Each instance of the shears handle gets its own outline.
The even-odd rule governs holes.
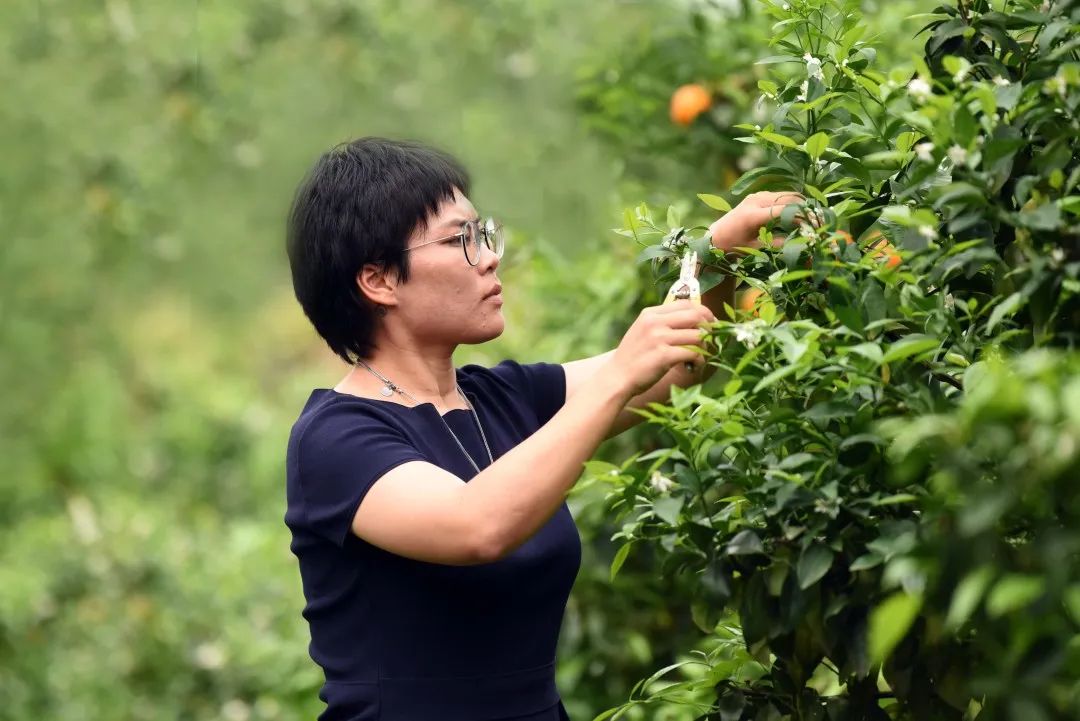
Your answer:
[[[668,304],[680,300],[689,300],[694,303],[700,305],[701,301],[700,290],[696,278],[692,277],[688,280],[680,276],[670,288],[662,304]],[[690,362],[685,362],[684,366],[687,371],[692,373],[694,370],[694,364]]]
[[[697,304],[701,304],[700,292],[695,289],[689,287],[680,281],[676,281],[668,292],[662,304],[668,304],[677,300],[688,299]]]

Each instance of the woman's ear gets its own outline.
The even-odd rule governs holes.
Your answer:
[[[396,275],[391,273],[375,264],[370,263],[364,265],[356,275],[356,282],[361,294],[374,304],[385,307],[386,306],[397,306],[396,291],[398,280]]]

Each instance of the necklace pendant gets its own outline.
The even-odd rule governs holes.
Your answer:
[[[393,390],[388,384],[382,388],[380,392],[383,397],[389,397],[393,395]]]

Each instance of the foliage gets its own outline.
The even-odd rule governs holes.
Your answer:
[[[474,175],[477,206],[505,220],[513,235],[499,273],[506,289],[507,332],[491,345],[460,349],[455,361],[493,364],[506,357],[557,362],[609,349],[645,278],[629,250],[604,239],[615,196],[580,190],[613,186],[612,158],[580,132],[569,97],[576,65],[586,50],[602,53],[653,16],[649,6],[484,0],[465,6],[421,0],[155,3],[43,1],[0,3],[0,123],[5,172],[0,177],[0,211],[6,234],[0,269],[0,377],[6,392],[0,408],[0,520],[0,719],[313,719],[320,710],[318,669],[309,658],[299,579],[283,518],[285,434],[311,388],[333,385],[345,372],[313,332],[292,296],[283,249],[282,221],[292,188],[317,153],[345,138],[369,133],[426,139],[458,155]],[[661,593],[660,580],[645,572],[615,600],[608,585],[609,535],[583,527],[587,556],[559,652],[559,685],[575,719],[616,702],[642,673],[687,638],[672,631],[679,621],[650,601],[637,630],[618,627],[619,613]],[[581,496],[574,510],[599,523],[608,521]],[[670,635],[670,642],[653,642],[654,625]],[[624,653],[632,634],[640,653]]]
[[[667,13],[612,52],[598,51],[578,70],[577,102],[587,128],[617,151],[622,163],[625,197],[642,197],[659,204],[675,202],[700,188],[730,187],[740,173],[757,167],[766,157],[761,147],[739,141],[738,123],[765,121],[770,110],[756,89],[770,65],[758,61],[771,36],[769,16],[759,10],[758,0],[692,0],[670,5]],[[914,49],[913,35],[918,26],[906,19],[920,4],[912,0],[863,0],[864,24],[888,35],[889,43],[881,50],[886,63]],[[700,84],[712,94],[711,107],[686,128],[669,120],[669,103],[679,87],[689,83]]]
[[[779,232],[785,243],[712,258],[722,270],[765,292],[751,312],[731,312],[713,328],[717,374],[706,386],[673,392],[671,406],[654,405],[645,415],[671,439],[667,446],[642,455],[613,481],[612,506],[625,515],[619,563],[645,546],[660,554],[663,574],[697,578],[694,618],[709,633],[735,608],[750,657],[733,670],[724,664],[674,687],[715,696],[705,719],[1067,719],[1080,714],[1080,654],[1078,501],[1073,481],[1080,472],[1080,425],[1076,416],[1080,273],[1077,28],[1080,6],[1074,2],[962,2],[927,13],[924,54],[912,64],[880,72],[856,3],[839,0],[765,1],[775,23],[769,64],[787,64],[800,70],[758,83],[773,109],[765,125],[744,125],[745,141],[769,148],[770,160],[734,183],[732,196],[761,188],[796,189],[808,200],[788,206],[761,240]],[[673,211],[662,225],[643,207],[628,216],[628,233],[647,245],[640,258],[659,263],[688,246],[710,249]],[[886,263],[878,250],[884,239],[899,251],[901,264]],[[704,197],[715,208],[729,201]]]

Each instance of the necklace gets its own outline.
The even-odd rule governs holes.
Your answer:
[[[385,397],[390,397],[395,391],[418,405],[421,403],[393,382],[380,374],[362,361],[357,362],[378,378],[385,385],[379,392]],[[459,396],[464,400],[472,415],[479,431],[489,458],[489,465],[494,462],[487,439],[477,414],[472,404],[455,382],[455,387]],[[440,419],[458,446],[474,468],[478,474],[480,470],[477,464],[439,411],[438,407],[433,404]]]

